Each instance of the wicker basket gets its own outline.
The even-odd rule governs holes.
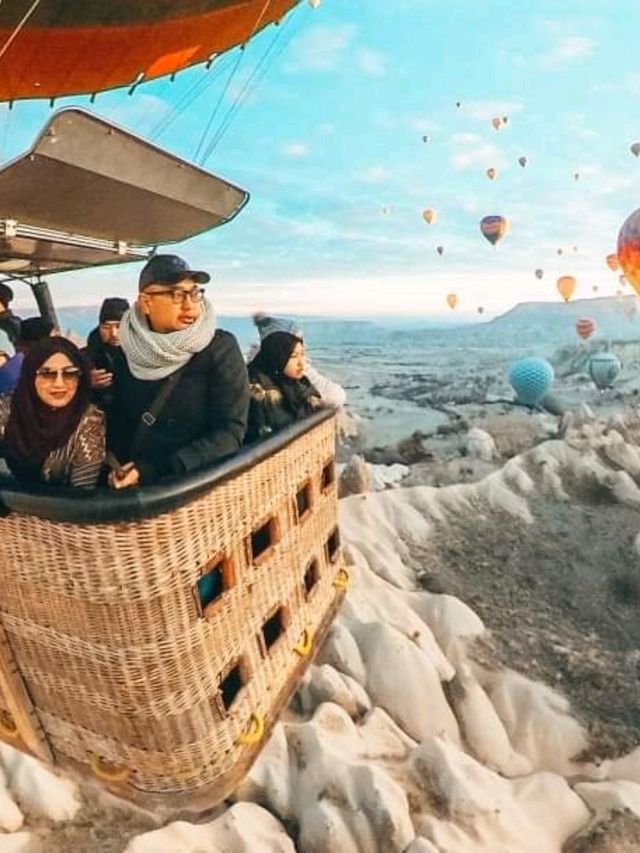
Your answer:
[[[288,700],[342,597],[346,581],[337,531],[337,493],[334,470],[334,417],[316,423],[274,453],[233,474],[172,511],[130,522],[80,524],[58,521],[14,511],[0,521],[0,738],[47,760],[89,769],[115,792],[146,805],[168,804],[172,809],[199,811],[215,805],[232,791],[253,760],[284,703]]]

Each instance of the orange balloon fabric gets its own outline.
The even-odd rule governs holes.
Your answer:
[[[582,318],[576,322],[576,331],[581,338],[586,340],[596,331],[596,322],[589,318]]]
[[[431,224],[435,221],[436,217],[436,213],[432,208],[424,210],[422,215],[424,220],[429,224]]]
[[[562,296],[565,302],[569,302],[575,291],[578,282],[574,276],[562,276],[557,281],[557,289]]]
[[[619,265],[618,255],[615,253],[611,253],[606,256],[606,263],[610,270],[615,271],[619,269],[620,263]]]
[[[20,27],[30,4],[18,3],[0,3],[0,101],[93,93],[163,76],[205,61],[249,40],[263,28],[280,20],[299,0],[225,0],[183,0],[178,4],[163,0],[92,2],[85,0],[41,0]]]
[[[446,301],[448,305],[451,309],[455,309],[458,302],[458,298],[456,294],[451,293],[446,296]]]
[[[627,219],[621,227],[618,237],[617,253],[619,262],[626,278],[640,295],[640,209],[636,209]]]

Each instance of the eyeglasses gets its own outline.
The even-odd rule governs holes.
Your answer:
[[[43,368],[36,370],[36,376],[47,382],[55,382],[60,377],[65,384],[71,384],[74,382],[78,381],[81,373],[80,369],[75,367],[67,367],[59,369]]]
[[[185,290],[177,288],[149,291],[144,292],[150,296],[170,296],[173,304],[178,305],[183,304],[188,297],[193,303],[199,303],[203,301],[205,294],[205,289],[200,287],[195,287],[189,290]]]

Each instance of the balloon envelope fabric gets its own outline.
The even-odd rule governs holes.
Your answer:
[[[537,357],[528,357],[514,362],[509,373],[509,381],[513,388],[519,401],[529,406],[535,406],[549,390],[554,379],[554,369],[547,360]]]
[[[602,352],[592,355],[589,361],[588,368],[589,374],[596,387],[601,390],[611,387],[622,369],[622,365],[618,356],[611,352]]]

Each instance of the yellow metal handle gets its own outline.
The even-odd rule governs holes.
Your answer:
[[[336,574],[333,581],[333,586],[338,589],[345,589],[349,587],[350,581],[350,577],[349,573],[346,568],[341,568]]]
[[[313,647],[313,633],[310,628],[305,628],[298,643],[292,648],[296,653],[303,657],[305,657],[309,655]]]
[[[249,725],[246,731],[238,737],[238,744],[248,745],[252,745],[260,742],[264,736],[265,730],[265,716],[263,715],[252,714]]]
[[[99,756],[92,756],[90,765],[92,771],[97,777],[103,781],[111,783],[119,783],[127,781],[131,773],[130,769],[126,767],[120,767],[109,762]]]
[[[18,726],[10,715],[5,712],[0,712],[0,736],[13,739],[19,737]]]

